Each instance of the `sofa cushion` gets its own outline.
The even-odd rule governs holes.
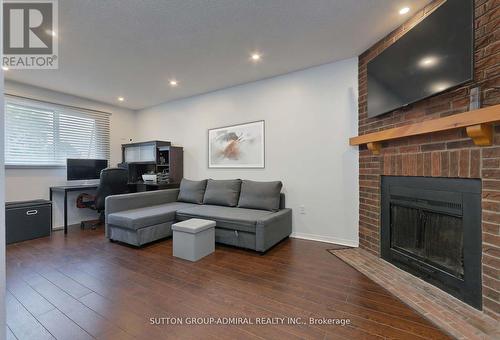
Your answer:
[[[172,203],[169,203],[141,208],[128,210],[109,214],[106,223],[124,228],[136,230],[166,222],[173,221],[177,210],[197,206],[194,204],[179,202]]]
[[[182,179],[180,186],[180,189],[177,201],[190,203],[201,204],[203,203],[203,199],[207,183],[207,180],[197,181],[193,181],[185,179]]]
[[[240,196],[241,181],[240,179],[230,180],[215,180],[209,179],[207,183],[204,197],[203,204],[207,204],[225,206],[234,207],[238,204],[239,194]]]
[[[282,181],[264,182],[260,182],[247,180],[243,180],[242,182],[240,195],[238,205],[239,208],[259,209],[273,211],[278,211],[280,203],[280,194],[282,186]]]
[[[273,213],[269,211],[248,209],[208,205],[201,206],[197,206],[185,208],[178,210],[176,215],[176,219],[181,221],[193,218],[198,218],[212,220],[216,222],[216,228],[223,228],[255,233],[255,229],[257,221]]]

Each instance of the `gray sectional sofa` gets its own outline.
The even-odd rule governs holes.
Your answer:
[[[106,237],[113,241],[118,241],[136,246],[140,246],[172,235],[172,223],[193,218],[212,220],[216,222],[215,235],[216,242],[220,243],[264,252],[291,234],[292,224],[292,210],[285,208],[285,196],[281,192],[281,182],[261,182],[234,180],[218,181],[214,180],[192,181],[183,179],[180,189],[174,189],[110,196],[106,198],[105,211],[105,224]]]

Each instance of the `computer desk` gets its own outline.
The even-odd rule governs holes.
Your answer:
[[[67,200],[68,192],[90,190],[88,189],[94,190],[98,188],[98,183],[94,184],[82,184],[72,185],[56,186],[50,187],[49,192],[50,201],[52,201],[53,192],[60,192],[64,193],[64,203],[63,207],[64,221],[64,234],[67,234],[68,223],[67,210]]]

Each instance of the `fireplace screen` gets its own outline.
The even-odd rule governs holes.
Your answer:
[[[463,252],[463,226],[461,217],[393,204],[391,206],[391,247],[410,254],[431,265],[438,267],[456,277],[463,278],[464,273]]]
[[[481,307],[481,181],[472,179],[382,176],[381,223],[381,254],[382,258],[436,286],[477,308]]]

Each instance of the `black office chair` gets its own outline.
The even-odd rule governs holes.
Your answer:
[[[100,215],[98,221],[82,221],[80,225],[83,230],[87,223],[91,222],[91,229],[95,229],[100,223],[104,222],[104,218],[105,200],[107,196],[121,194],[129,192],[128,185],[128,170],[121,168],[106,168],[101,171],[100,176],[100,182],[95,195],[96,196],[85,193],[79,195],[77,199],[77,208],[88,208],[97,211]]]

